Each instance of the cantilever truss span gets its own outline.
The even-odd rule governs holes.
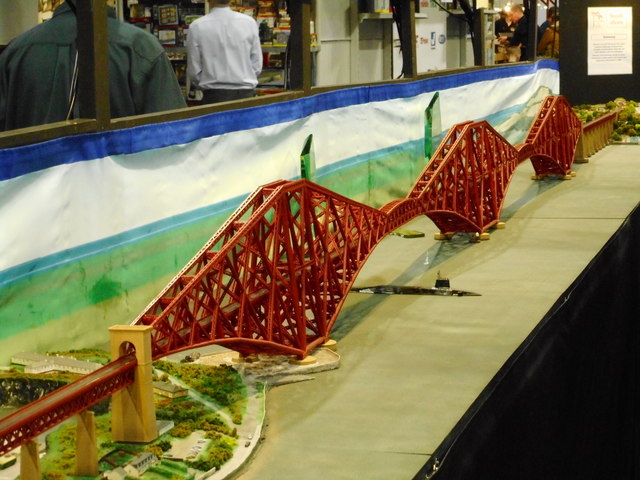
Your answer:
[[[244,353],[256,352],[279,353],[303,356],[328,338],[332,322],[344,299],[358,270],[374,247],[386,233],[386,215],[378,210],[352,201],[306,180],[276,182],[262,187],[247,199],[234,214],[134,323],[153,326],[153,357],[160,357],[172,352],[196,346],[217,343]]]
[[[305,356],[328,339],[342,304],[358,272],[373,249],[385,235],[419,215],[427,215],[443,233],[462,232],[484,233],[498,223],[508,185],[518,164],[530,157],[537,175],[569,175],[582,126],[564,97],[546,97],[524,145],[513,147],[485,121],[463,123],[452,127],[405,199],[395,200],[378,210],[346,198],[307,180],[279,181],[262,187],[249,197],[213,237],[150,304],[133,324],[153,326],[153,358],[202,345],[220,344],[244,354],[260,352]]]

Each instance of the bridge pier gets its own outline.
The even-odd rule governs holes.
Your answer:
[[[317,363],[317,359],[313,356],[311,355],[307,355],[306,357],[301,359],[299,358],[294,357],[290,358],[289,363],[295,365],[300,366],[304,366],[311,365]]]
[[[434,235],[434,240],[451,240],[454,234],[454,232],[439,232],[435,234]]]
[[[134,345],[137,362],[134,383],[124,389],[112,394],[112,440],[118,442],[148,443],[156,439],[158,435],[153,397],[152,370],[151,326],[141,325],[128,325],[109,327],[111,338],[111,357],[113,361],[125,353],[125,347],[129,344]]]
[[[332,351],[337,351],[337,342],[331,338],[324,343],[323,342],[322,347]]]
[[[39,461],[39,455],[37,441],[38,440],[34,439],[21,446],[20,451],[20,480],[40,480],[42,479]]]
[[[563,180],[569,180],[574,179],[572,178],[576,176],[576,171],[570,171],[570,172],[559,176]],[[531,175],[531,179],[534,180],[541,180],[545,178],[546,177],[553,175],[554,174],[543,174],[539,175],[535,173]]]
[[[574,156],[574,163],[589,163],[589,157],[586,153],[585,145],[585,141],[584,126],[583,131],[580,136],[577,144]]]
[[[95,417],[94,411],[86,410],[77,415],[76,442],[76,476],[90,476],[94,477],[99,475],[97,440]]]

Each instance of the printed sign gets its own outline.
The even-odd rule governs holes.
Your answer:
[[[588,7],[588,75],[609,75],[632,74],[632,7]]]

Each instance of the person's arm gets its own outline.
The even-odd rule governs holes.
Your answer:
[[[109,26],[109,32],[117,41],[109,40],[109,76],[111,113],[113,118],[132,115],[137,115],[181,108],[186,108],[186,103],[178,82],[176,74],[165,50],[154,35],[132,25],[113,19]]]
[[[263,64],[263,58],[260,41],[259,34],[258,26],[259,25],[255,24],[255,31],[253,37],[253,41],[250,54],[251,65],[257,79],[260,74],[262,70]]]
[[[513,36],[509,43],[511,46],[518,47],[526,48],[528,37],[528,33],[527,20],[524,16],[519,22],[513,34]]]
[[[553,39],[553,35],[550,29],[548,28],[543,35],[538,44],[537,49],[537,54],[540,55],[544,55],[546,50],[548,46],[552,41]]]
[[[8,90],[6,78],[7,70],[5,59],[4,57],[0,56],[0,132],[6,131],[6,112],[7,104],[6,99],[8,94]]]
[[[5,90],[3,85],[1,85],[2,81],[0,79],[0,132],[5,131],[6,127],[5,128],[6,122],[6,109]]]
[[[157,112],[187,107],[182,91],[178,82],[177,77],[172,65],[165,53],[163,51],[156,59],[148,73],[147,82],[144,90],[145,96],[144,104],[141,107],[139,114]]]
[[[187,74],[193,87],[198,88],[202,68],[200,52],[200,48],[198,44],[196,29],[192,26],[187,37]]]

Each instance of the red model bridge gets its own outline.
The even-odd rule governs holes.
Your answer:
[[[199,346],[219,344],[245,355],[258,352],[292,355],[302,358],[328,340],[341,307],[359,271],[377,244],[389,233],[417,216],[427,215],[446,237],[457,231],[483,234],[498,223],[508,185],[518,164],[530,157],[537,176],[552,175],[570,176],[577,143],[582,131],[581,124],[564,97],[546,97],[524,145],[512,146],[485,121],[465,123],[453,126],[407,196],[378,209],[361,204],[306,180],[280,181],[263,186],[246,199],[234,214],[135,320],[132,324],[152,326],[152,354],[154,359]],[[0,424],[0,455],[7,452],[127,385],[136,362],[130,355],[61,389],[2,420]]]

